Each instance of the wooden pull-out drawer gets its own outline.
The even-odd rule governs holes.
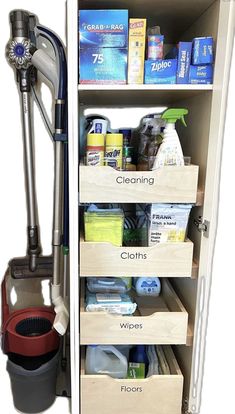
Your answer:
[[[188,325],[188,314],[172,287],[167,279],[162,279],[162,291],[160,297],[139,297],[133,295],[138,307],[136,313],[132,316],[113,315],[106,312],[86,312],[84,301],[84,285],[82,291],[80,315],[80,324],[81,344],[150,344],[185,344],[191,342],[191,337],[187,337]]]
[[[112,276],[121,277],[125,276],[174,277],[192,277],[193,248],[193,244],[189,239],[187,242],[165,243],[160,243],[150,247],[116,247],[110,243],[86,242],[82,240],[80,244],[80,272],[81,276]]]
[[[171,371],[171,375],[161,375],[153,376],[147,379],[137,380],[126,379],[118,380],[105,375],[85,375],[84,364],[84,353],[82,359],[81,386],[81,414],[119,414],[123,413],[134,414],[181,414],[183,383],[183,377],[171,347],[165,346],[164,351]]]
[[[110,167],[96,167],[80,166],[80,203],[100,202],[139,203],[197,203],[197,191],[199,167],[194,165],[182,167],[176,167],[172,166],[153,171],[117,171]]]

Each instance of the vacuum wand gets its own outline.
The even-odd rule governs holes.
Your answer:
[[[15,67],[21,96],[21,101],[23,133],[25,169],[25,177],[28,220],[28,257],[23,259],[13,259],[10,264],[12,276],[16,278],[31,277],[52,277],[51,296],[56,316],[53,327],[62,335],[66,333],[69,320],[68,308],[61,293],[61,265],[63,218],[63,204],[64,182],[63,176],[64,150],[64,144],[67,140],[67,68],[65,52],[62,43],[54,33],[42,26],[36,25],[36,18],[23,10],[15,10],[9,15],[12,27],[12,38],[8,44],[8,60]],[[36,73],[37,69],[52,83],[54,90],[55,114],[55,124],[53,137],[55,158],[54,189],[54,208],[52,245],[53,249],[53,257],[46,257],[40,256],[41,250],[39,239],[37,203],[36,198],[35,169],[34,162],[31,96],[36,82]],[[55,59],[50,56],[43,50],[37,47],[37,40],[39,36],[51,44],[55,55]]]
[[[32,98],[31,93],[32,85],[35,81],[35,68],[32,64],[32,57],[36,50],[34,31],[36,24],[36,17],[22,10],[14,10],[10,15],[11,28],[12,36],[7,46],[7,57],[9,62],[15,70],[17,82],[19,86],[23,136],[25,184],[26,190],[27,218],[28,223],[27,230],[28,241],[27,256],[22,258],[15,258],[10,261],[11,276],[16,279],[37,278],[50,278],[52,275],[52,256],[40,256],[41,252],[41,247],[39,238],[38,217],[36,193],[34,156],[32,116]]]

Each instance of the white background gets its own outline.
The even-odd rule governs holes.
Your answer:
[[[234,170],[235,162],[235,129],[234,125],[235,91],[235,54],[234,52],[228,105],[222,168],[219,217],[217,238],[214,262],[213,280],[206,354],[204,385],[203,389],[201,414],[215,414],[230,413],[233,406],[235,360],[234,355],[234,306],[235,302],[234,241],[235,174]],[[65,41],[65,5],[64,0],[44,1],[20,0],[9,0],[1,3],[0,22],[1,26],[0,49],[1,114],[0,163],[0,189],[1,193],[0,216],[0,279],[4,274],[8,261],[13,255],[17,257],[25,254],[26,238],[26,222],[24,184],[22,169],[22,151],[21,130],[19,106],[13,72],[6,62],[5,57],[5,45],[10,35],[9,31],[8,16],[9,11],[15,8],[22,8],[30,10],[39,16],[41,23],[50,27]],[[50,253],[52,208],[52,187],[53,163],[52,144],[43,126],[37,111],[35,117],[36,132],[37,178],[38,194],[44,253]],[[8,375],[5,369],[6,357],[0,353],[0,411],[5,414],[12,414],[16,412],[13,406]],[[67,399],[58,399],[54,405],[47,413],[65,414],[69,412],[69,405]]]

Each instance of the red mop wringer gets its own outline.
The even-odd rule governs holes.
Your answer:
[[[10,13],[12,37],[7,46],[7,59],[16,71],[21,105],[25,168],[25,174],[28,228],[28,241],[27,256],[22,258],[15,258],[10,261],[1,287],[2,303],[2,351],[8,355],[7,369],[10,375],[14,404],[17,410],[27,413],[37,413],[48,409],[55,400],[58,362],[60,357],[60,335],[65,335],[68,326],[69,316],[65,298],[62,297],[61,288],[62,222],[64,218],[64,232],[68,233],[67,225],[68,209],[68,203],[66,199],[68,195],[66,170],[67,162],[67,124],[67,69],[66,58],[63,46],[59,38],[47,28],[39,25],[35,16],[23,10],[15,10]],[[54,90],[55,122],[54,128],[46,122],[50,135],[54,142],[55,154],[53,240],[53,254],[47,257],[43,257],[39,237],[38,218],[36,194],[32,113],[32,96],[40,107],[45,122],[47,117],[38,97],[35,86],[37,81],[37,71],[41,72],[52,84]],[[50,280],[52,304],[48,306],[44,305],[42,286],[42,280]],[[40,49],[41,39],[54,51],[54,56],[47,54],[47,49]],[[11,295],[13,288],[17,294],[16,304],[11,302]],[[68,241],[66,235],[66,246]]]

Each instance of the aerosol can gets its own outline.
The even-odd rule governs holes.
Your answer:
[[[188,114],[188,109],[169,109],[162,114],[162,119],[166,121],[166,126],[164,130],[163,137],[163,141],[158,152],[152,169],[154,170],[166,166],[184,166],[184,158],[182,149],[179,138],[175,126],[177,120],[181,120],[184,126],[187,126],[185,121],[184,116]]]

